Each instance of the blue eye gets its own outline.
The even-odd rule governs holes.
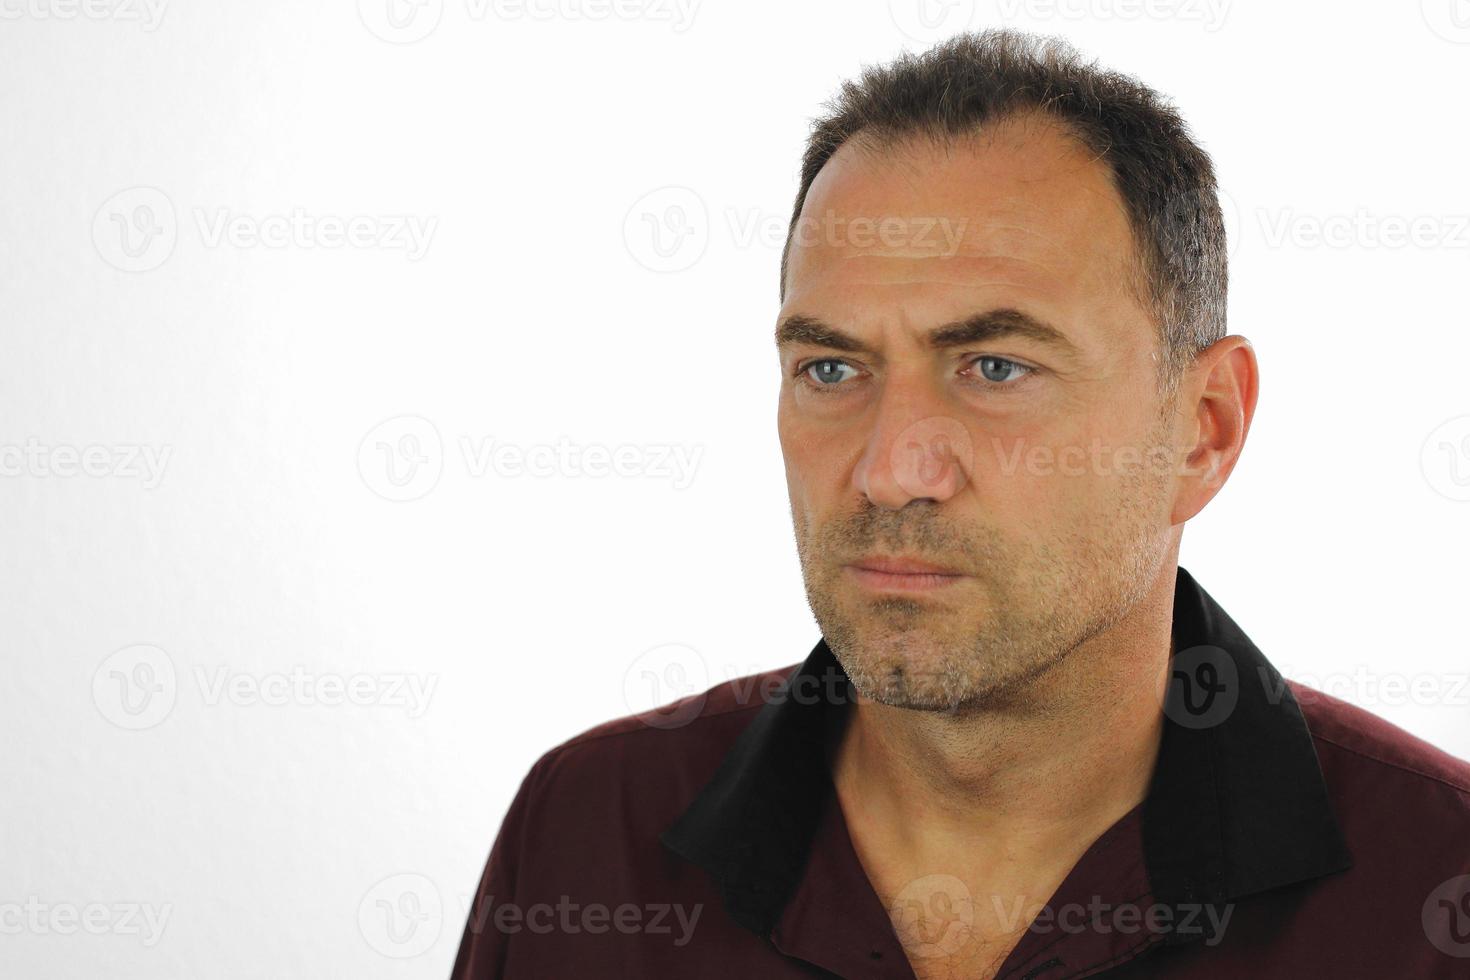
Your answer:
[[[811,363],[804,369],[804,373],[818,385],[829,386],[836,384],[846,379],[849,375],[844,376],[840,373],[845,370],[850,372],[854,370],[851,366],[842,361],[834,359],[823,359]]]
[[[974,362],[979,366],[982,377],[987,381],[994,383],[1005,383],[1013,381],[1023,376],[1031,370],[1025,365],[999,357],[987,355],[979,358]]]

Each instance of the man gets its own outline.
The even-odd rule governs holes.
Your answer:
[[[1171,106],[1136,81],[1086,65],[1061,44],[994,32],[961,36],[849,83],[809,139],[784,262],[776,337],[782,374],[779,428],[804,582],[822,637],[802,666],[720,686],[656,714],[604,724],[546,754],[529,773],[499,833],[466,926],[454,977],[1155,977],[1470,977],[1470,767],[1361,710],[1284,680],[1177,560],[1182,527],[1217,494],[1240,456],[1257,402],[1257,361],[1248,341],[1225,332],[1226,249],[1212,166]]]

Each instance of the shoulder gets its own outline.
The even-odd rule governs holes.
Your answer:
[[[1470,762],[1456,757],[1413,735],[1372,712],[1292,680],[1289,686],[1305,718],[1321,761],[1331,760],[1335,766],[1367,779],[1393,781],[1427,792],[1470,799]]]
[[[796,665],[744,676],[646,712],[613,719],[586,730],[545,752],[532,767],[521,789],[520,798],[548,798],[585,805],[617,801],[629,804],[653,820],[674,819],[714,775],[726,754],[778,687],[796,670]]]
[[[1298,683],[1290,682],[1291,690],[1303,712],[1334,809],[1357,867],[1365,870],[1379,864],[1385,876],[1421,873],[1427,881],[1470,870],[1470,762],[1457,758],[1367,710]]]

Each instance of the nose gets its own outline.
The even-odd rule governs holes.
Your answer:
[[[913,500],[946,501],[966,487],[974,461],[969,431],[940,399],[928,397],[912,386],[886,389],[874,409],[875,415],[864,452],[853,472],[854,487],[876,506],[897,511]]]

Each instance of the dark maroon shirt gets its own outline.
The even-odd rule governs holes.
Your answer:
[[[1281,677],[1245,634],[1182,568],[1175,587],[1173,672],[1158,759],[1147,798],[1091,844],[998,971],[999,978],[1046,980],[1103,975],[1112,978],[1470,978],[1470,767],[1367,712]],[[830,779],[825,748],[844,723],[853,700],[850,682],[821,641],[801,666],[732,681],[656,712],[604,724],[550,751],[533,766],[505,818],[471,908],[454,969],[453,980],[573,978],[913,978],[894,925],[855,855]],[[931,894],[913,909],[918,954],[943,948],[945,930],[964,920],[966,896]]]

